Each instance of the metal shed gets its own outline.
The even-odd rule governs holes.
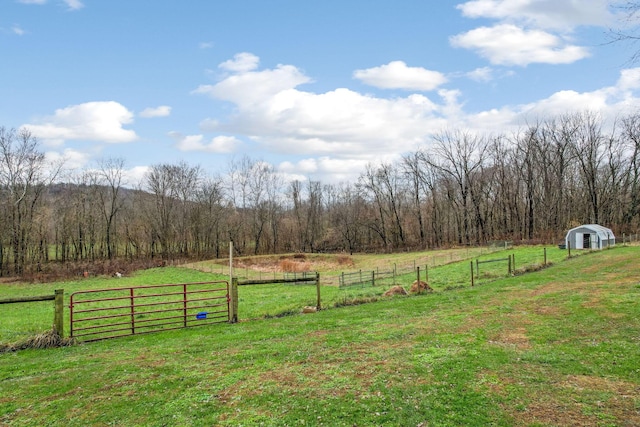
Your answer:
[[[615,245],[615,236],[611,229],[595,224],[585,224],[574,228],[568,231],[565,240],[566,245],[573,249],[600,249]]]

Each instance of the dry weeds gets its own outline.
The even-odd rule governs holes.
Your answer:
[[[42,349],[71,346],[77,343],[74,338],[64,338],[54,331],[49,331],[34,336],[23,341],[13,344],[4,344],[0,345],[0,353],[17,351],[27,349]]]

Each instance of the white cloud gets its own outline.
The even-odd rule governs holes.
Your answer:
[[[27,128],[37,137],[53,143],[69,140],[85,140],[112,143],[119,143],[132,142],[138,138],[133,130],[123,129],[124,125],[132,123],[134,114],[120,104],[111,100],[105,102],[91,102],[70,106],[56,110],[53,116],[45,117],[37,120],[33,123],[22,125]]]
[[[367,84],[380,88],[389,89],[399,89],[425,91],[430,91],[447,82],[447,78],[442,73],[418,67],[409,67],[402,61],[393,61],[388,64],[363,70],[356,70],[353,74],[355,78],[360,80]]]
[[[212,138],[210,142],[206,143],[205,144],[203,135],[190,135],[184,136],[177,132],[171,132],[168,134],[177,141],[176,146],[180,151],[195,151],[215,153],[233,153],[243,143],[238,139],[231,136],[219,136]]]
[[[317,158],[308,158],[301,160],[296,163],[287,162],[283,162],[276,167],[278,171],[301,181],[305,180],[310,177],[315,180],[318,177],[322,177],[322,182],[330,183],[351,182],[355,182],[358,176],[373,159],[354,159],[338,158],[330,156],[322,156]],[[390,153],[382,157],[375,158],[375,163],[386,162],[392,162],[400,158],[400,153]]]
[[[199,44],[199,48],[202,49],[209,49],[213,48],[214,44],[213,42],[200,42]]]
[[[26,31],[19,26],[21,25],[15,24],[11,27],[11,31],[15,34],[19,36],[26,34]]]
[[[273,69],[238,72],[228,76],[215,85],[202,86],[193,92],[206,94],[214,98],[233,102],[237,108],[227,121],[205,120],[200,124],[204,131],[243,134],[271,151],[293,155],[310,155],[331,156],[335,158],[356,158],[365,163],[389,151],[391,145],[398,151],[414,149],[434,130],[444,127],[443,111],[450,106],[445,100],[440,106],[422,94],[414,94],[394,99],[387,99],[361,94],[345,88],[340,88],[323,93],[315,93],[301,90],[297,87],[312,80],[293,65],[279,65]],[[203,141],[189,141],[195,145]]]
[[[78,10],[83,8],[84,6],[84,4],[79,0],[63,0],[64,2],[67,6],[69,10]]]
[[[640,88],[640,68],[635,68],[631,69],[626,69],[621,71],[621,75],[616,85],[616,87],[623,91],[627,91]]]
[[[253,70],[257,68],[259,63],[259,59],[256,55],[246,52],[235,54],[233,59],[224,62],[219,64],[219,68],[234,72],[245,72]]]
[[[431,98],[416,92],[403,97],[385,98],[359,93],[344,87],[320,93],[302,90],[300,86],[311,79],[293,65],[280,65],[275,68],[232,73],[217,83],[195,91],[215,98],[233,102],[235,109],[227,116],[201,121],[202,133],[211,132],[242,135],[271,155],[286,154],[289,160],[278,164],[278,170],[290,177],[310,177],[326,182],[353,181],[369,162],[391,161],[430,142],[432,135],[446,129],[467,129],[484,133],[507,132],[518,129],[526,123],[525,118],[544,117],[589,109],[603,111],[611,116],[640,107],[640,101],[636,95],[640,90],[640,68],[622,71],[618,82],[611,86],[587,92],[563,91],[546,95],[543,99],[529,104],[506,106],[483,111],[469,112],[464,109],[464,93],[455,89],[439,89]],[[209,143],[202,134],[178,138],[181,149],[219,152],[224,140],[211,139]],[[489,68],[481,68],[465,75],[479,79],[489,79],[494,71]]]
[[[553,29],[563,31],[570,30],[577,26],[593,25],[598,26],[606,26],[610,24],[613,16],[609,9],[610,0],[475,0],[466,2],[457,6],[464,16],[471,18],[490,18],[505,22],[513,22],[538,28]]]
[[[145,109],[139,113],[139,116],[145,118],[168,117],[171,113],[171,106],[159,106],[157,107],[150,107]]]
[[[81,0],[61,0],[66,5],[69,10],[78,10],[83,8],[85,6]],[[42,5],[46,4],[49,0],[18,0],[19,3],[26,4]]]
[[[493,64],[525,66],[532,63],[565,64],[571,63],[589,56],[589,52],[586,48],[569,44],[559,37],[541,30],[526,30],[510,24],[502,24],[491,27],[482,27],[451,37],[450,41],[453,46],[476,50]]]
[[[125,170],[123,174],[123,180],[128,188],[136,188],[142,183],[145,178],[147,173],[151,168],[148,166],[137,166],[130,169]]]
[[[575,112],[597,111],[607,120],[611,122],[618,117],[635,113],[640,106],[640,98],[636,92],[640,87],[640,68],[621,70],[621,75],[615,85],[584,92],[569,90],[559,91],[535,102],[485,111],[474,114],[467,114],[465,118],[465,127],[489,133],[498,131],[505,132],[523,126],[528,119],[544,119]]]
[[[472,80],[480,82],[487,82],[493,80],[493,69],[489,67],[482,67],[471,71],[471,72],[466,73],[466,76]]]
[[[295,67],[290,65],[279,65],[274,69],[261,71],[259,72],[246,70],[242,70],[226,78],[220,82],[214,85],[202,85],[196,89],[193,93],[200,94],[207,94],[214,98],[229,101],[237,104],[242,107],[247,107],[254,104],[262,102],[286,90],[311,81],[311,79],[306,76]]]
[[[88,164],[90,157],[88,153],[68,148],[61,152],[55,151],[49,151],[45,153],[46,160],[51,164],[63,164],[64,169],[78,169],[82,168]]]

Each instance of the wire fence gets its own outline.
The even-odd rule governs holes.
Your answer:
[[[368,269],[348,270],[336,272],[324,272],[321,276],[321,285],[326,286],[333,286],[341,290],[353,289],[411,283],[418,278],[418,270],[420,270],[420,278],[436,288],[452,288],[471,285],[471,270],[473,269],[473,277],[474,285],[485,283],[504,277],[538,269],[547,264],[559,261],[567,257],[567,251],[552,245],[545,249],[541,246],[526,249],[522,247],[514,248],[511,241],[495,241],[483,247],[471,247],[459,250],[436,253],[417,258],[408,263],[379,262],[378,266]],[[316,271],[283,272],[279,271],[261,271],[246,267],[235,267],[234,276],[241,280],[289,279],[315,277]],[[629,244],[640,241],[640,234],[626,234],[618,238],[618,243]],[[228,265],[208,265],[207,270],[221,274],[228,274]],[[519,255],[514,256],[512,251]]]

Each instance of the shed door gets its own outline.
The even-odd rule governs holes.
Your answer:
[[[584,237],[582,232],[576,232],[575,235],[575,249],[583,249]]]

